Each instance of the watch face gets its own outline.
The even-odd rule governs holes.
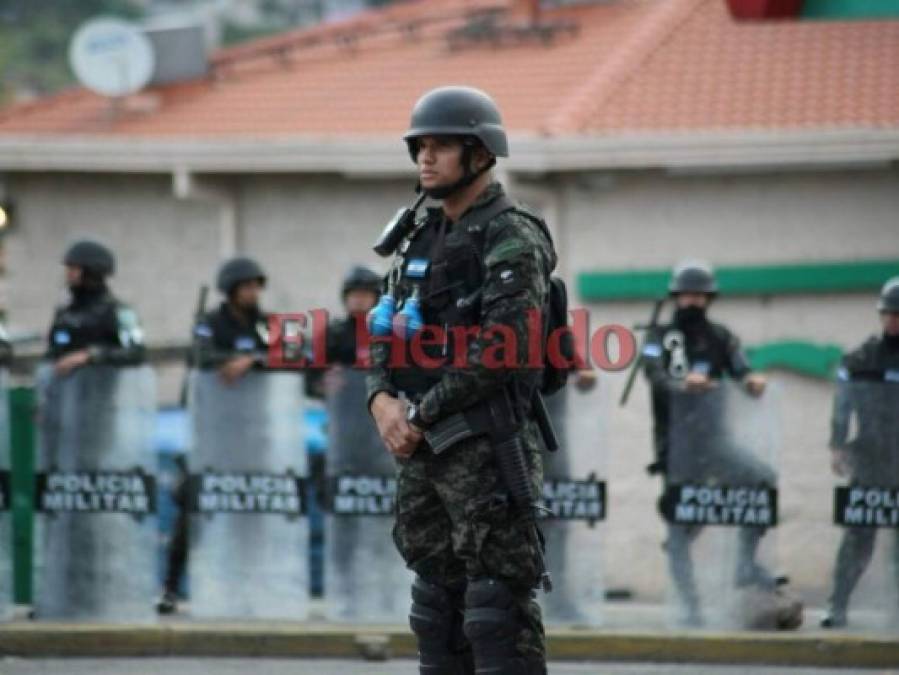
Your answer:
[[[408,408],[406,413],[407,421],[409,421],[413,420],[417,412],[417,407],[413,405]]]

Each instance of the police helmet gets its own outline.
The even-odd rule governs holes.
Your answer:
[[[710,295],[716,295],[719,289],[712,267],[703,261],[685,261],[674,268],[668,288],[669,292],[673,295],[681,293],[702,293]]]
[[[268,278],[261,266],[254,260],[247,257],[235,257],[224,262],[219,269],[217,276],[217,287],[223,294],[228,295],[234,290],[235,286],[245,281],[258,280],[264,285]]]
[[[381,288],[381,277],[376,273],[366,267],[357,265],[352,268],[344,278],[341,289],[341,297],[345,298],[350,291],[357,290],[364,290],[373,292],[379,295]]]
[[[87,239],[77,241],[70,246],[65,253],[62,261],[64,265],[78,267],[103,277],[111,275],[115,272],[115,259],[111,249],[96,241]]]
[[[423,136],[460,136],[476,138],[490,154],[496,157],[509,157],[507,137],[498,107],[490,96],[478,89],[462,86],[445,86],[431,90],[419,99],[412,111],[409,129],[404,135],[412,159],[416,162],[417,150],[417,139]]]
[[[899,275],[888,280],[882,288],[878,303],[878,310],[882,312],[899,313]]]

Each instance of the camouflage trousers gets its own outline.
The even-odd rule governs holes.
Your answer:
[[[491,445],[485,436],[461,442],[439,455],[435,455],[424,442],[410,458],[398,461],[396,516],[393,538],[408,567],[426,581],[450,589],[464,589],[467,580],[488,577],[504,581],[519,598],[521,625],[517,646],[520,653],[530,658],[545,659],[544,633],[540,611],[532,592],[538,580],[536,551],[516,509],[510,504],[495,461]],[[535,426],[529,423],[522,433],[526,456],[536,494],[540,494],[542,483],[541,449]]]

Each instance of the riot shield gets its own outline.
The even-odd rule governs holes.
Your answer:
[[[837,416],[852,424],[852,438],[842,454],[847,473],[845,483],[836,487],[834,495],[834,521],[843,531],[833,570],[831,608],[837,615],[849,616],[849,627],[860,630],[899,629],[899,379],[896,381],[862,381],[840,382],[837,393]]]
[[[328,373],[327,398],[329,446],[326,458],[329,504],[326,522],[325,590],[328,618],[335,621],[406,623],[409,609],[409,593],[412,577],[395,547],[391,534],[396,486],[394,461],[386,449],[368,412],[364,370],[341,368]]]
[[[226,384],[216,371],[196,371],[191,374],[189,405],[192,438],[190,462],[189,581],[192,616],[214,618],[242,618],[305,619],[308,614],[308,523],[303,516],[304,482],[306,459],[303,432],[303,381],[301,372],[251,371],[233,384]]]
[[[10,427],[8,387],[9,377],[7,369],[0,368],[0,538],[5,544],[0,551],[0,620],[11,619],[13,604],[13,548],[11,507],[10,450]]]
[[[763,396],[754,399],[733,381],[718,381],[712,389],[699,393],[680,390],[669,393],[666,484],[660,507],[669,527],[665,546],[673,589],[671,596],[674,622],[678,625],[730,628],[758,627],[764,618],[766,597],[776,603],[775,548],[773,529],[777,523],[777,480],[776,461],[780,436],[779,391],[770,384]]]
[[[546,623],[597,626],[602,623],[604,598],[603,567],[603,523],[605,519],[606,503],[604,423],[606,405],[602,386],[583,392],[569,387],[545,399],[561,448],[556,453],[544,453],[544,487],[542,505],[548,512],[539,525],[546,541],[546,562],[553,580],[553,592],[539,596]]]
[[[122,368],[103,365],[89,365],[62,376],[54,373],[52,364],[42,364],[37,371],[38,411],[38,443],[35,533],[35,615],[39,618],[72,618],[111,621],[142,621],[154,618],[153,599],[157,589],[155,552],[157,535],[155,514],[156,492],[152,443],[156,405],[154,372],[147,366]]]

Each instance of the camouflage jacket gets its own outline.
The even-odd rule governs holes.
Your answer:
[[[396,396],[401,390],[420,401],[420,417],[429,424],[476,404],[512,380],[526,388],[536,386],[542,370],[528,363],[529,347],[528,315],[541,312],[547,302],[549,278],[557,260],[551,241],[542,230],[539,218],[517,204],[483,223],[477,223],[476,213],[505,195],[501,185],[493,182],[455,224],[447,220],[440,209],[431,209],[401,245],[385,280],[385,292],[396,297],[398,310],[417,289],[421,299],[424,322],[419,352],[436,361],[426,364],[409,353],[399,362],[397,352],[410,352],[407,342],[372,339],[371,351],[372,368],[367,379],[369,405],[375,394],[384,391]],[[449,336],[429,342],[434,327],[448,330],[462,326],[476,329],[461,342]]]

